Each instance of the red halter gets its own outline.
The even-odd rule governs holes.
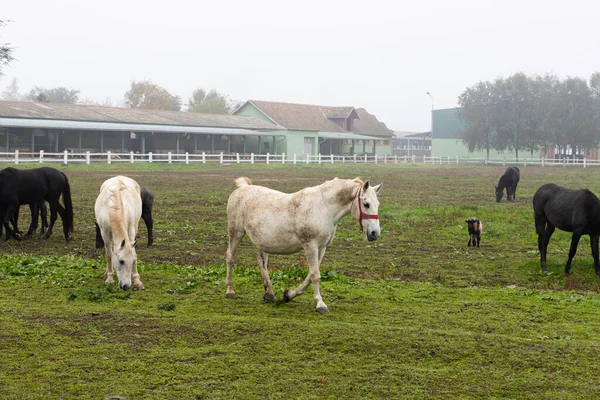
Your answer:
[[[359,212],[359,223],[361,228],[361,232],[363,229],[362,219],[379,219],[378,214],[368,214],[363,212],[360,196],[362,190],[362,186],[361,186],[358,192],[357,196],[357,200]]]

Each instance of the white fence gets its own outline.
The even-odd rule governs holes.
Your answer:
[[[120,163],[182,163],[186,164],[199,163],[208,163],[231,164],[237,163],[260,164],[335,164],[345,163],[384,164],[418,163],[429,164],[465,164],[543,166],[572,166],[583,167],[600,165],[600,161],[583,159],[548,159],[544,158],[502,159],[470,158],[448,156],[438,157],[424,156],[354,155],[350,156],[332,155],[288,155],[256,154],[224,153],[208,154],[204,152],[198,154],[180,153],[151,153],[143,154],[130,152],[126,153],[114,153],[109,151],[104,153],[77,153],[66,151],[61,153],[39,152],[20,152],[16,150],[12,152],[0,152],[0,163],[59,163],[63,164]]]
[[[495,165],[508,165],[539,166],[543,167],[550,166],[560,166],[565,167],[570,166],[581,167],[585,168],[589,166],[600,166],[600,161],[598,160],[577,159],[561,158],[532,158],[510,159],[497,159],[475,158],[452,156],[445,156],[437,157],[429,156],[424,156],[422,162],[426,164],[472,164]]]
[[[385,155],[381,156],[359,155],[348,156],[328,155],[316,155],[256,154],[224,153],[210,154],[203,152],[198,154],[180,153],[151,153],[143,154],[130,152],[126,153],[115,153],[111,152],[101,153],[76,153],[65,151],[61,153],[51,153],[42,151],[33,153],[16,151],[12,152],[0,152],[0,163],[60,163],[65,164],[81,163],[85,164],[98,163],[151,163],[155,162],[162,163],[182,163],[186,164],[199,163],[210,163],[231,164],[235,163],[264,164],[313,164],[358,163],[372,164],[383,163],[412,163],[417,162],[415,157]]]

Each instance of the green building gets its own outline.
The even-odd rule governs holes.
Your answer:
[[[459,108],[450,108],[446,109],[432,110],[432,146],[431,155],[434,157],[440,157],[481,158],[485,158],[487,154],[487,150],[476,150],[470,153],[467,146],[458,139],[458,132],[464,129],[465,125],[458,113]],[[490,148],[490,159],[501,159],[503,158],[510,159],[514,158],[514,152],[499,152]]]
[[[249,138],[249,148],[258,153],[310,155],[322,154],[347,155],[359,154],[378,155],[391,155],[393,131],[389,129],[373,115],[367,112],[364,108],[323,106],[289,103],[249,100],[234,111],[234,115],[253,117],[258,120],[274,124],[276,128],[268,133],[272,135],[279,134],[279,137],[273,136],[269,138],[255,137]]]

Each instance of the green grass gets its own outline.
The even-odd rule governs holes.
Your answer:
[[[600,177],[596,169],[545,168],[525,167],[515,203],[495,203],[493,188],[504,167],[380,165],[376,166],[225,166],[133,165],[56,166],[69,175],[75,207],[75,240],[64,243],[60,222],[49,241],[1,242],[0,277],[0,399],[101,398],[120,395],[131,399],[198,398],[407,398],[596,398],[600,388],[597,356],[600,350],[598,280],[593,271],[588,238],[583,238],[569,278],[562,277],[571,235],[557,231],[551,240],[548,257],[550,274],[541,274],[530,199],[541,184],[552,181],[573,188],[586,187],[598,192]],[[383,181],[380,212],[382,235],[377,242],[368,242],[350,215],[340,222],[336,239],[323,260],[321,292],[331,311],[327,316],[316,313],[311,288],[288,304],[281,301],[283,290],[299,285],[307,272],[302,254],[270,257],[271,276],[278,302],[264,303],[262,281],[255,263],[255,249],[247,239],[241,247],[233,278],[238,300],[225,299],[226,202],[235,177],[244,175],[261,184],[289,192],[339,176]],[[129,175],[155,192],[155,247],[145,247],[145,227],[140,224],[139,270],[147,290],[129,293],[103,283],[104,262],[101,251],[94,248],[93,203],[102,180],[119,173]],[[466,217],[477,216],[484,222],[481,248],[467,248]],[[28,221],[24,207],[20,223],[25,227]]]

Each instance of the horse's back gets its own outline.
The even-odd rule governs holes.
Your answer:
[[[534,212],[536,220],[542,218],[546,219],[555,226],[564,231],[573,231],[574,227],[586,225],[591,221],[600,221],[600,201],[592,192],[587,189],[574,190],[565,188],[555,184],[545,184],[540,187],[533,196],[533,202]]]
[[[142,210],[142,203],[140,185],[134,180],[124,176],[117,176],[107,179],[101,186],[100,193],[96,199],[95,210],[96,217],[99,224],[103,221],[108,221],[114,213],[119,213],[119,217],[124,219],[125,223],[135,223],[137,227],[137,221],[141,218]]]

